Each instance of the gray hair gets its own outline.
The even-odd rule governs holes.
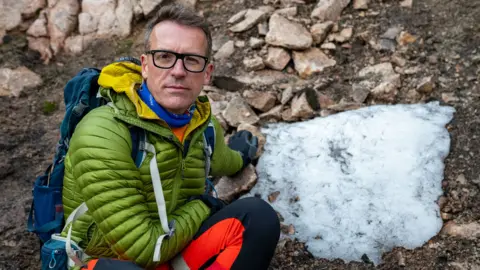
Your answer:
[[[207,53],[206,57],[211,58],[212,50],[212,39],[210,30],[207,21],[202,17],[198,15],[192,10],[185,7],[179,4],[168,4],[170,5],[163,6],[157,13],[149,22],[147,25],[145,33],[144,44],[145,51],[150,50],[150,37],[154,27],[158,24],[164,21],[170,21],[186,26],[194,27],[199,28],[205,33],[207,41]]]

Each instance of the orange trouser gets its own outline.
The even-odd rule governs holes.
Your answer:
[[[169,262],[157,267],[157,270],[204,269],[214,270],[233,269],[267,269],[273,256],[280,233],[280,228],[278,218],[274,210],[264,201],[255,197],[238,200],[220,210],[204,222],[192,241],[182,252]],[[129,261],[102,258],[91,260],[84,269],[95,270],[113,269],[118,270],[133,270],[142,268]]]

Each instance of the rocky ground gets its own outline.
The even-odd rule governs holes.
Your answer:
[[[480,153],[480,117],[480,2],[469,0],[387,0],[355,1],[265,0],[205,1],[196,2],[196,8],[213,24],[216,72],[213,82],[205,91],[214,104],[214,110],[228,134],[238,129],[248,129],[258,132],[257,127],[267,122],[278,121],[299,121],[375,104],[415,103],[437,100],[456,108],[455,119],[447,126],[452,138],[451,151],[445,163],[444,195],[438,201],[445,224],[442,232],[423,246],[413,250],[397,248],[384,254],[382,264],[374,267],[365,257],[363,262],[329,261],[315,258],[294,237],[294,229],[284,223],[285,233],[294,239],[281,240],[270,269],[480,269],[480,166],[475,162]],[[121,56],[129,55],[138,57],[142,50],[143,14],[149,16],[145,5],[132,11],[133,27],[118,25],[115,34],[123,38],[101,39],[102,27],[94,29],[84,23],[94,14],[83,5],[67,14],[73,18],[82,9],[81,27],[64,32],[51,26],[54,17],[48,9],[31,11],[32,6],[45,7],[45,1],[30,1],[30,9],[22,13],[23,22],[6,27],[0,50],[0,147],[0,179],[2,186],[0,193],[0,269],[39,269],[39,245],[35,237],[24,230],[31,201],[32,180],[46,168],[51,159],[58,136],[58,126],[63,117],[63,87],[68,80],[84,66],[100,67]],[[256,180],[254,168],[250,167],[240,178],[240,182],[234,189],[238,193],[252,186]],[[239,195],[226,192],[232,189],[232,179],[222,178],[217,181],[217,189],[228,199]],[[49,8],[58,11],[60,5],[72,1],[48,1]],[[0,37],[5,22],[0,19]],[[5,7],[10,0],[0,0]],[[63,51],[58,46],[64,43],[66,47]]]

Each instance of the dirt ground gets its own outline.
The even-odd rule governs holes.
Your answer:
[[[402,53],[409,66],[421,67],[419,72],[402,76],[402,86],[397,103],[408,103],[429,100],[442,100],[442,93],[454,93],[460,100],[451,104],[457,110],[455,117],[448,127],[451,133],[451,152],[445,162],[444,194],[448,199],[446,211],[457,223],[480,222],[480,164],[476,161],[480,153],[480,43],[480,0],[414,0],[413,9],[402,8],[395,0],[373,0],[364,14],[349,6],[342,15],[340,25],[353,26],[355,35],[350,42],[351,46],[337,49],[332,55],[338,62],[334,68],[313,78],[328,81],[328,86],[320,90],[338,102],[342,98],[348,100],[355,75],[361,67],[388,59],[391,53],[375,51],[358,33],[368,31],[370,36],[378,37],[390,27],[400,25],[408,32],[421,38]],[[40,88],[24,90],[19,98],[0,97],[0,185],[0,270],[13,269],[39,269],[39,244],[35,236],[26,232],[26,222],[32,199],[30,195],[34,178],[43,171],[51,160],[58,137],[58,127],[63,117],[63,88],[66,82],[82,68],[88,66],[101,67],[121,56],[130,55],[138,57],[142,47],[142,23],[138,23],[130,38],[122,40],[98,40],[80,56],[59,55],[47,65],[42,64],[37,53],[29,51],[24,33],[10,32],[0,47],[0,67],[13,68],[25,66],[40,75],[45,81]],[[384,254],[382,264],[374,266],[366,262],[356,262],[346,263],[340,260],[329,261],[315,258],[308,252],[303,244],[294,240],[282,242],[271,264],[272,269],[480,269],[480,239],[463,239],[440,235],[433,238],[422,247],[411,250],[397,248]],[[196,9],[202,10],[214,27],[214,36],[226,34],[225,39],[248,40],[248,36],[258,36],[257,27],[239,35],[229,35],[225,23],[229,17],[241,9],[263,5],[262,0],[231,1],[230,0],[199,2]],[[420,100],[409,100],[406,94],[418,79],[426,76],[434,76],[437,86],[432,94]],[[215,75],[230,75],[242,71],[242,65],[219,64]],[[253,52],[247,50],[236,50],[231,63],[238,63]],[[308,4],[300,6],[299,11],[307,17],[314,5],[313,1],[304,1]],[[465,177],[466,182],[456,181],[462,173]],[[53,111],[48,104],[57,106]]]

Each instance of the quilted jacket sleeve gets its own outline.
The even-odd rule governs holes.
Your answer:
[[[211,176],[217,176],[232,175],[238,172],[243,166],[243,162],[240,153],[229,148],[225,142],[224,132],[221,126],[216,118],[213,115],[212,117],[215,128],[215,134],[216,134],[214,151],[212,159],[211,172]]]
[[[152,262],[156,240],[163,232],[159,219],[151,214],[147,209],[146,198],[139,172],[130,156],[132,147],[129,130],[125,125],[114,119],[110,108],[102,107],[89,113],[78,125],[71,141],[69,153],[73,168],[73,174],[89,209],[89,213],[93,218],[104,238],[114,252],[121,259],[130,260],[145,268],[153,268],[157,263]],[[202,202],[192,202],[172,213],[169,217],[176,220],[176,232],[173,238],[166,241],[162,246],[161,263],[171,258],[184,247],[199,228],[202,222],[209,213],[208,209]]]

